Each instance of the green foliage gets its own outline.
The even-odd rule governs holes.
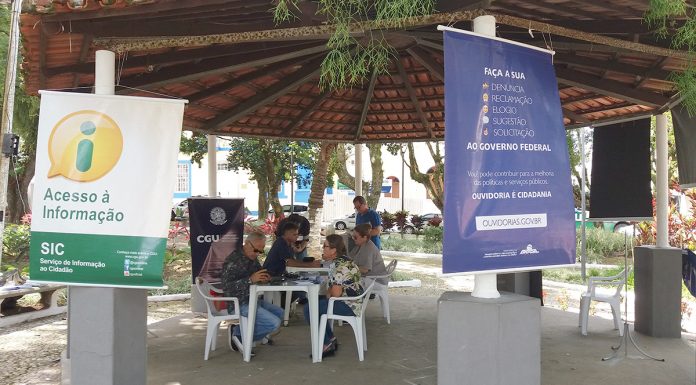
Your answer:
[[[686,47],[692,56],[692,60],[687,60],[687,68],[682,72],[672,72],[671,79],[675,84],[677,89],[684,97],[683,104],[691,116],[696,116],[696,75],[696,70],[693,58],[694,50],[696,47],[696,22],[692,8],[685,0],[650,0],[650,6],[644,17],[649,26],[656,29],[657,35],[663,38],[667,38],[672,32],[672,19],[685,18],[686,20],[683,25],[679,27],[673,32],[672,47],[678,49]]]
[[[434,0],[319,0],[317,14],[325,16],[328,23],[336,27],[326,45],[330,50],[322,63],[319,84],[321,89],[329,89],[334,90],[343,89],[360,84],[371,74],[387,74],[390,62],[398,57],[394,48],[388,45],[381,32],[369,32],[368,38],[358,41],[351,35],[354,31],[350,30],[351,23],[358,23],[368,21],[392,21],[412,17],[431,14],[434,10]],[[295,12],[299,12],[298,4],[300,0],[279,0],[272,10],[275,23],[288,22],[298,18]]]
[[[649,26],[655,28],[659,36],[665,37],[669,34],[668,23],[670,18],[682,16],[686,14],[686,2],[683,0],[650,0],[650,6],[644,17]]]
[[[586,243],[587,261],[590,263],[601,263],[604,258],[617,256],[618,255],[623,255],[625,243],[624,234],[620,233],[615,233],[599,228],[588,228],[586,231]],[[576,241],[578,259],[581,253],[581,238],[579,232]]]
[[[424,242],[429,243],[437,243],[441,244],[443,240],[443,235],[444,231],[443,227],[437,226],[428,226],[423,230],[424,236]]]
[[[386,239],[382,238],[382,250],[398,251],[414,253],[442,254],[442,242],[428,242],[423,239],[394,237],[393,236]]]
[[[6,224],[4,229],[3,238],[3,261],[8,260],[12,261],[13,265],[21,270],[23,267],[28,265],[29,248],[30,240],[30,229],[29,225],[23,224]]]
[[[208,150],[207,143],[207,136],[199,132],[195,132],[189,137],[186,133],[182,133],[180,143],[180,152],[191,156],[191,162],[198,164],[199,167],[201,167],[201,162],[202,158],[206,155]]]

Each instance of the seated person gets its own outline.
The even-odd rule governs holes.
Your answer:
[[[329,273],[328,284],[327,297],[351,297],[360,295],[365,291],[361,284],[360,273],[356,264],[345,256],[346,251],[341,235],[333,234],[326,237],[323,246],[322,259],[326,261],[332,261],[332,267]],[[362,301],[355,301],[347,302],[338,301],[334,303],[333,313],[338,315],[355,316],[361,309]],[[334,354],[338,344],[329,323],[327,322],[322,356],[326,357]],[[328,303],[328,298],[321,298],[319,301],[319,317],[327,313]],[[309,323],[310,318],[309,311],[309,306],[304,306],[304,312],[305,320]]]
[[[299,267],[320,267],[320,261],[305,262],[294,259],[295,251],[293,247],[298,238],[298,225],[288,221],[283,227],[281,236],[276,239],[271,248],[264,262],[263,266],[271,275],[276,276],[281,275],[286,271],[286,266]]]
[[[295,251],[294,258],[301,261],[307,256],[307,247],[309,238],[310,224],[307,218],[298,214],[294,213],[279,222],[276,233],[276,237],[282,237],[284,228],[287,223],[294,223],[298,225],[298,237],[293,246],[293,250]]]
[[[385,265],[379,249],[371,240],[371,226],[368,222],[356,226],[351,237],[356,245],[348,252],[348,257],[352,259],[358,266],[363,277],[369,277],[371,275],[386,275],[387,273]],[[388,277],[376,279],[379,284],[388,285]]]
[[[233,251],[226,259],[223,267],[221,276],[223,292],[226,297],[237,297],[240,304],[240,315],[247,317],[248,313],[250,288],[251,284],[269,282],[270,276],[267,271],[261,267],[257,259],[264,249],[266,239],[264,234],[255,232],[248,235],[241,249]],[[264,301],[259,301],[255,320],[253,340],[258,341],[267,338],[270,345],[269,336],[279,329],[283,318],[283,309]],[[237,351],[239,347],[232,338],[236,338],[241,342],[239,325],[235,327],[229,334],[230,338],[230,348]],[[231,308],[234,303],[228,303]],[[229,309],[230,313],[235,309]]]

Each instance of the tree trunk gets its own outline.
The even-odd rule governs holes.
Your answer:
[[[383,166],[381,154],[381,144],[367,144],[370,154],[370,162],[372,170],[372,178],[371,182],[367,182],[363,181],[363,195],[371,208],[376,208],[381,196],[381,188],[383,177]],[[338,180],[343,184],[355,190],[355,178],[349,174],[346,164],[348,158],[344,144],[339,144],[336,151],[338,162],[340,166],[337,172]]]
[[[327,184],[327,176],[331,155],[336,147],[336,143],[322,143],[312,177],[311,190],[308,204],[310,227],[310,242],[308,246],[308,255],[318,259],[321,255],[321,241],[320,237],[321,223],[321,213],[323,206],[323,200],[324,194]]]
[[[443,158],[440,154],[439,149],[439,144],[433,149],[430,143],[427,143],[432,157],[435,164],[432,168],[432,172],[426,173],[421,173],[416,159],[414,147],[412,143],[408,143],[408,162],[405,163],[409,169],[409,176],[415,181],[422,184],[429,193],[433,202],[442,213],[444,208],[444,163]]]
[[[258,219],[265,220],[268,216],[268,204],[269,206],[268,199],[268,184],[266,178],[258,178],[257,183],[259,192],[258,195]]]
[[[17,180],[15,180],[15,175],[10,175],[8,181],[7,198],[8,200],[6,218],[9,223],[19,223],[23,215],[32,211],[31,202],[28,200],[27,193],[28,186],[35,173],[35,154],[28,154],[26,163],[23,168],[24,172],[17,175]]]
[[[367,194],[363,193],[370,208],[376,209],[380,198],[383,179],[383,166],[381,150],[382,152],[382,143],[371,143],[367,144],[370,154],[370,162],[372,169],[372,179]]]

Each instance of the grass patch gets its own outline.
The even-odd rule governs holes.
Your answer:
[[[587,282],[582,280],[580,269],[568,268],[560,268],[558,269],[546,269],[542,271],[543,278],[552,281],[586,285]],[[587,270],[587,277],[606,277],[615,275],[622,271],[623,267],[613,267],[615,268],[601,269],[591,268]],[[628,277],[628,285],[632,290],[634,283],[634,275],[632,270]]]
[[[398,251],[418,253],[442,254],[442,243],[427,242],[422,239],[417,239],[405,237],[403,238],[398,235],[394,234],[385,240],[383,237],[381,241],[382,245],[382,250]]]

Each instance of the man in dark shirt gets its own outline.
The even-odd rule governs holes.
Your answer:
[[[287,222],[282,229],[282,236],[277,238],[273,244],[264,262],[263,266],[271,275],[275,276],[283,274],[286,270],[286,266],[301,267],[321,267],[320,260],[309,262],[297,261],[294,257],[296,251],[293,247],[298,237],[298,232],[299,226],[292,222]]]
[[[289,223],[294,223],[298,225],[298,237],[293,246],[294,254],[294,259],[302,261],[304,257],[307,257],[307,248],[310,230],[310,224],[307,218],[294,212],[279,222],[277,227],[276,236],[279,238],[283,236],[285,225]]]
[[[224,296],[229,297],[237,297],[240,304],[240,313],[244,318],[248,316],[250,284],[269,282],[270,277],[269,273],[261,267],[257,259],[264,251],[266,239],[263,233],[251,233],[247,237],[241,250],[236,250],[227,257],[222,270],[222,281]],[[271,334],[280,327],[283,317],[283,309],[264,301],[259,301],[256,316],[253,341],[263,340],[267,335]],[[235,326],[230,338],[230,347],[234,350],[240,350],[241,345],[240,330],[239,326]],[[234,306],[231,302],[229,306]]]

